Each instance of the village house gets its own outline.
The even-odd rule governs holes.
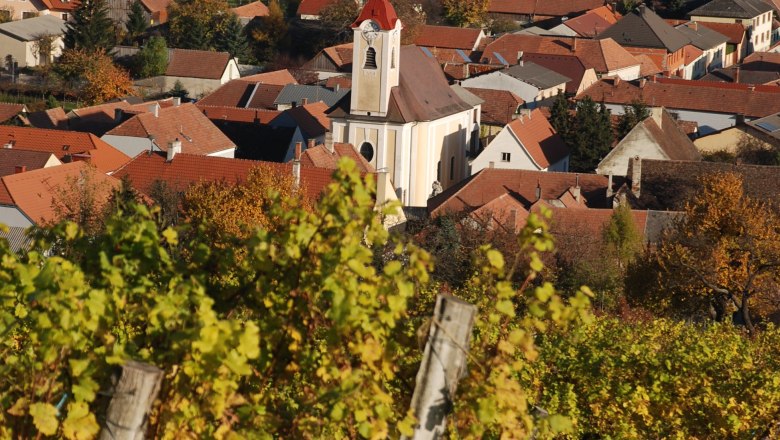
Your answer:
[[[437,188],[446,188],[465,178],[467,171],[466,152],[479,133],[479,106],[474,107],[463,101],[450,87],[439,65],[415,46],[400,46],[402,24],[388,0],[369,0],[352,26],[354,37],[352,89],[330,112],[334,142],[351,143],[378,170],[387,171],[400,200],[407,206],[423,206],[431,193]]]
[[[247,4],[232,8],[231,10],[239,19],[244,26],[245,26],[251,21],[258,17],[265,17],[269,15],[269,9],[262,1],[258,0]]]
[[[302,66],[303,70],[314,72],[320,80],[335,76],[339,76],[348,73],[352,72],[353,44],[352,42],[328,47],[323,49],[316,55]]]
[[[504,69],[473,77],[462,81],[461,86],[468,87],[511,91],[522,99],[528,108],[535,108],[545,99],[551,98],[564,91],[571,78],[563,75],[534,63],[520,60],[518,64]]]
[[[604,76],[617,76],[625,80],[633,80],[640,77],[641,65],[639,61],[611,38],[595,40],[576,38],[512,34],[504,34],[486,46],[481,59],[483,63],[505,65],[513,65],[518,63],[519,59],[531,54],[556,55],[565,55],[576,56],[586,68],[593,68],[597,75]]]
[[[758,51],[765,51],[769,49],[772,41],[772,31],[773,9],[770,5],[762,0],[711,0],[711,1],[695,9],[690,12],[691,20],[699,22],[707,22],[741,24],[746,30],[748,35],[746,55]]]
[[[66,22],[52,15],[44,15],[42,16],[4,23],[0,23],[0,55],[4,60],[9,56],[17,63],[19,68],[26,67],[33,67],[41,65],[48,65],[61,55],[64,46],[63,39],[66,29]]]
[[[672,116],[663,107],[655,107],[651,109],[651,116],[640,122],[601,160],[596,170],[596,174],[626,176],[628,167],[629,159],[638,157],[644,159],[701,161],[701,156],[695,145],[679,127]]]
[[[696,79],[715,69],[723,67],[729,38],[705,26],[700,26],[699,23],[691,21],[678,26],[675,28],[690,40],[692,46],[702,51],[702,56],[694,59],[692,63],[686,60],[685,69],[688,69],[683,76],[689,78]],[[688,50],[689,55],[692,50]]]
[[[20,104],[0,102],[0,124],[7,123],[21,117],[20,121],[21,120],[26,120],[28,114],[28,110],[25,104]]]
[[[180,152],[197,155],[233,157],[235,152],[235,144],[218,129],[202,112],[198,107],[190,103],[164,108],[156,103],[151,103],[148,112],[137,114],[106,133],[101,139],[129,156],[134,157],[143,151],[166,151],[177,148]]]
[[[137,85],[147,89],[151,92],[159,93],[166,92],[172,89],[179,83],[190,97],[200,97],[218,88],[222,85],[240,77],[237,61],[226,52],[220,52],[184,49],[168,49],[168,64],[164,75],[137,81]]]
[[[103,173],[110,174],[129,161],[130,157],[110,145],[91,133],[43,129],[28,127],[0,126],[0,145],[5,149],[14,149],[38,151],[52,154],[59,160],[66,163],[79,161],[88,162]]]
[[[480,140],[486,139],[489,141],[497,134],[508,124],[513,121],[520,112],[524,102],[520,97],[509,91],[503,90],[486,89],[469,87],[465,89],[483,101],[480,107]]]
[[[724,54],[723,67],[727,67],[739,63],[747,54],[748,33],[742,25],[737,23],[721,23],[702,21],[704,22],[696,22],[701,27],[709,29],[723,35],[727,38],[726,48]]]
[[[757,85],[764,84],[777,84],[780,80],[780,53],[764,52],[756,52],[746,57],[740,65],[715,70],[701,79],[708,81],[716,81]]]
[[[676,115],[679,120],[697,122],[699,134],[704,135],[733,126],[740,122],[760,118],[780,111],[780,86],[759,86],[664,78],[649,80],[640,80],[638,83],[623,81],[618,78],[603,78],[578,96],[578,100],[587,96],[597,102],[603,102],[613,115],[620,115],[624,113],[624,107],[636,101],[640,101],[651,107],[665,107],[667,111]]]
[[[544,67],[561,75],[571,78],[570,81],[566,82],[565,91],[567,95],[575,95],[585,90],[599,79],[594,69],[586,67],[578,57],[570,55],[553,55],[534,53],[529,54],[524,54],[524,60]]]
[[[570,152],[568,147],[550,124],[539,109],[531,111],[523,110],[507,125],[498,134],[488,145],[471,163],[471,173],[473,174],[485,168],[526,169],[524,170],[567,172]]]
[[[294,77],[286,70],[275,71],[263,73],[232,80],[218,88],[198,101],[199,105],[242,108],[265,109],[275,110],[274,102],[286,85],[298,84]]]
[[[509,19],[524,24],[545,21],[560,21],[565,18],[569,17],[573,17],[591,9],[598,8],[604,5],[604,0],[582,0],[560,1],[514,0],[491,0],[488,5],[488,13],[494,16]]]

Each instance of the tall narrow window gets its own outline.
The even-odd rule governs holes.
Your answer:
[[[370,47],[369,47],[366,52],[364,69],[375,69],[377,68],[376,59],[376,52],[374,48]]]
[[[437,166],[437,181],[441,182],[441,161],[438,161]]]
[[[395,48],[393,48],[391,54],[391,68],[396,68],[396,53]]]
[[[451,157],[450,166],[450,177],[449,175],[450,180],[453,180],[454,178],[455,164],[455,157],[453,156]]]

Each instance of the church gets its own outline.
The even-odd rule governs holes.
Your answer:
[[[478,145],[480,114],[479,100],[467,102],[449,85],[437,61],[415,46],[400,46],[402,25],[388,0],[368,0],[352,26],[354,37],[351,92],[329,110],[334,141],[352,144],[377,170],[387,172],[398,197],[405,206],[425,206],[434,189],[438,192],[451,186],[468,176],[468,151],[475,152]]]

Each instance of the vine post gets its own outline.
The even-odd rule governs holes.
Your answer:
[[[99,440],[140,440],[145,438],[147,416],[159,391],[163,375],[163,371],[155,366],[134,361],[128,361],[122,367],[121,376],[113,392],[113,396],[107,410],[105,425],[100,434]]]

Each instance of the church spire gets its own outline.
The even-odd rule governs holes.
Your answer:
[[[352,28],[357,28],[366,20],[372,20],[377,23],[382,30],[391,30],[395,28],[398,17],[393,7],[388,0],[368,0],[365,4],[359,16],[352,25]]]

